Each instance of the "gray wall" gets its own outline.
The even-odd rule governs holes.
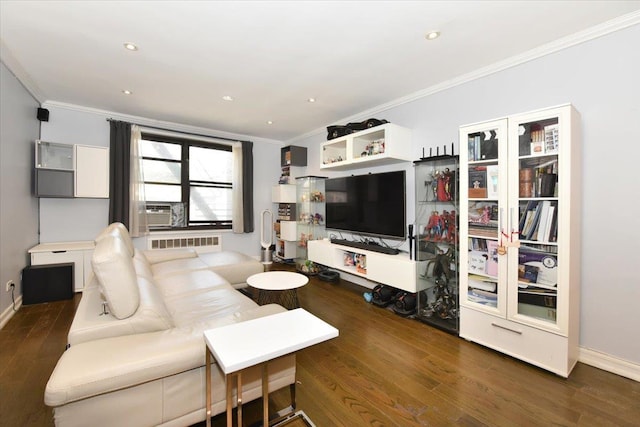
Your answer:
[[[106,119],[113,118],[170,129],[254,141],[254,201],[255,233],[235,234],[223,231],[223,250],[236,250],[257,257],[260,253],[259,221],[261,210],[274,208],[271,202],[271,186],[277,183],[280,172],[278,168],[282,142],[241,135],[234,135],[212,130],[191,128],[180,125],[159,123],[150,119],[135,117],[128,117],[107,112],[94,110],[83,107],[50,102],[43,105],[50,110],[50,121],[42,124],[41,139],[50,142],[103,146],[109,147],[109,125]],[[92,240],[108,222],[108,199],[40,199],[40,242]],[[136,246],[143,248],[146,242],[142,239],[137,239]]]
[[[580,346],[640,365],[640,342],[637,338],[640,327],[640,282],[638,269],[640,236],[638,201],[638,162],[640,158],[640,48],[640,26],[636,25],[476,80],[379,112],[373,116],[413,129],[414,158],[421,157],[423,148],[447,145],[448,151],[453,140],[458,154],[458,128],[462,125],[570,102],[581,113],[583,154],[583,211],[581,314]],[[309,146],[309,173],[320,173],[319,144],[326,139],[326,132],[319,133],[291,143]],[[407,192],[408,224],[414,221],[414,177],[411,164],[403,164],[392,169],[406,169],[408,173]],[[323,175],[339,175],[322,171]]]
[[[21,271],[28,263],[27,250],[38,242],[37,234],[38,226],[37,214],[38,210],[37,199],[32,196],[33,141],[39,137],[39,123],[36,118],[36,110],[39,105],[9,70],[5,67],[4,63],[0,63],[0,145],[0,324],[11,312],[12,301],[10,293],[5,292],[6,281],[13,280],[16,285],[16,299],[21,295]]]

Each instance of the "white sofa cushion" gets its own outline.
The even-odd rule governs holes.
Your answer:
[[[123,239],[112,236],[104,236],[96,245],[91,262],[94,273],[98,281],[100,290],[106,301],[113,316],[119,319],[124,319],[134,314],[139,305],[139,298],[138,280],[135,270],[132,257]]]
[[[246,279],[252,275],[264,272],[264,266],[257,260],[243,253],[232,251],[224,251],[222,252],[212,252],[199,254],[199,258],[213,271],[229,281],[235,288],[246,287]]]
[[[130,256],[134,256],[135,250],[132,239],[131,238],[126,227],[122,223],[118,222],[114,222],[104,229],[95,239],[96,244],[101,240],[109,236],[112,236],[121,239],[125,245],[128,252]]]
[[[138,308],[133,315],[125,319],[118,319],[111,315],[103,314],[100,306],[104,300],[100,292],[99,287],[95,278],[91,281],[89,286],[84,288],[82,298],[79,304],[68,334],[68,343],[72,346],[85,342],[110,337],[129,335],[169,329],[173,327],[173,322],[167,310],[162,296],[159,289],[150,281],[142,277],[138,277],[140,300]]]

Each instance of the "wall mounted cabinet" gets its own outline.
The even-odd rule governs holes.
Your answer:
[[[411,161],[411,130],[391,123],[388,123],[324,142],[321,147],[321,169],[345,170]]]
[[[35,193],[37,197],[72,198],[109,198],[109,148],[102,147],[53,143],[37,140],[35,144]]]

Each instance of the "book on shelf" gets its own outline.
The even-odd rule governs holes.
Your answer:
[[[537,227],[542,210],[541,203],[535,202],[535,206],[533,210],[532,214],[529,219],[529,222],[526,222],[524,228],[522,232],[523,239],[527,240],[531,240],[533,236],[537,229]]]
[[[536,286],[548,288],[553,288],[557,286],[557,255],[542,251],[536,251],[526,247],[521,247],[518,252],[518,261],[519,271],[522,270],[537,268],[535,277],[531,274],[527,281],[518,279],[526,283],[536,284]]]
[[[479,133],[473,135],[469,135],[468,142],[468,149],[469,161],[476,161],[481,159],[480,149],[481,141]]]
[[[518,278],[519,282],[532,283],[536,283],[539,269],[537,266],[528,264],[520,264],[518,267]]]
[[[551,322],[555,322],[557,317],[557,309],[541,306],[523,303],[518,303],[518,314],[524,315]]]
[[[497,227],[487,226],[472,225],[470,224],[468,228],[468,232],[470,235],[482,237],[493,238],[498,238],[498,232]]]
[[[487,198],[487,172],[486,167],[473,167],[469,169],[469,198]]]
[[[497,199],[499,196],[498,190],[499,186],[498,175],[498,165],[489,165],[486,167],[487,187],[487,198],[492,199]]]
[[[487,256],[488,254],[486,269],[486,274],[496,277],[498,274],[498,242],[494,240],[485,240],[487,249]]]
[[[486,273],[486,268],[488,256],[487,252],[473,251],[469,251],[469,273]]]
[[[544,126],[544,142],[545,140],[544,150],[545,154],[554,154],[558,152],[559,140],[559,127],[558,123]]]
[[[523,168],[519,170],[519,196],[525,198],[532,197],[533,193],[533,179],[534,173],[532,168]]]
[[[487,252],[487,247],[488,247],[486,239],[476,238],[470,237],[469,240],[469,246],[473,252],[474,251]]]
[[[468,278],[468,287],[470,288],[482,290],[488,292],[497,292],[497,283],[495,279],[487,277],[474,274],[470,274]]]
[[[497,306],[497,294],[477,289],[469,288],[467,293],[467,297],[469,301],[484,305],[495,307]]]
[[[518,302],[523,303],[540,306],[553,308],[557,308],[557,292],[542,288],[526,287],[518,290]]]

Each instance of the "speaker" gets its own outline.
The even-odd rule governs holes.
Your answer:
[[[37,111],[37,119],[40,121],[48,122],[49,118],[49,110],[44,108],[38,108]]]
[[[22,283],[23,305],[27,305],[62,300],[73,298],[74,276],[74,263],[61,263],[59,264],[49,264],[29,266],[25,267],[22,272]]]

